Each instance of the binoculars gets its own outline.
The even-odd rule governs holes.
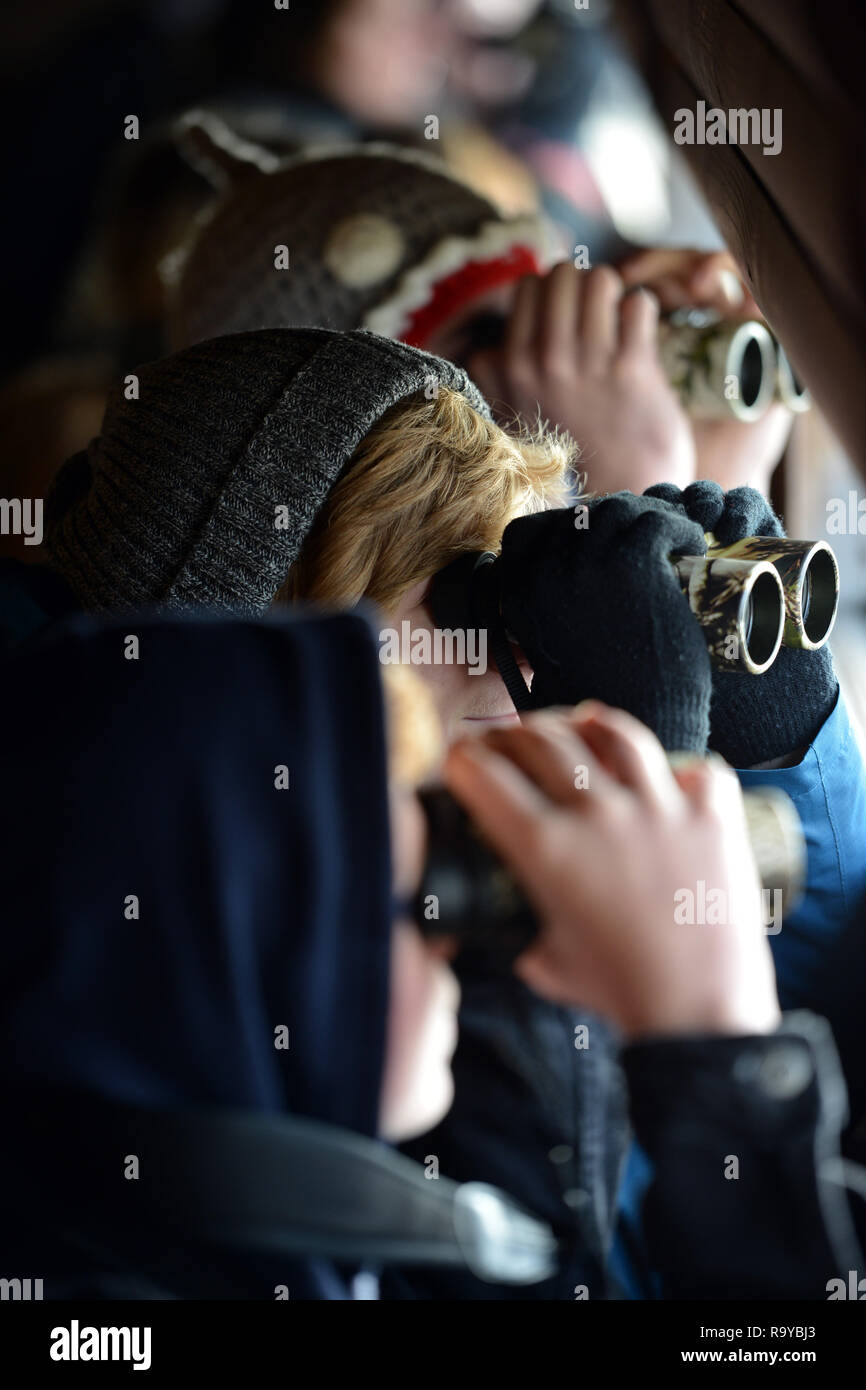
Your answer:
[[[707,556],[675,556],[671,559],[690,608],[702,627],[713,663],[722,669],[761,674],[771,666],[782,645],[815,651],[826,643],[834,626],[839,600],[839,570],[833,550],[825,541],[810,542],[771,537],[749,537],[724,548],[709,533]]]
[[[759,675],[771,667],[782,645],[816,651],[826,643],[834,626],[839,601],[839,571],[835,554],[827,541],[804,541],[775,537],[748,537],[729,546],[720,546],[711,533],[707,533],[707,555],[672,555],[670,559],[691,610],[702,629],[712,663],[721,670]],[[434,620],[442,627],[483,626],[491,628],[494,656],[517,706],[521,708],[499,658],[495,633],[498,620],[497,557],[492,553],[465,555],[438,573],[433,591]]]
[[[749,423],[760,419],[775,400],[783,403],[791,412],[802,413],[811,407],[810,393],[799,381],[784,350],[767,326],[758,320],[737,321],[723,318],[712,310],[689,308],[676,311],[659,322],[659,352],[668,380],[677,391],[687,412],[695,419],[738,419]],[[506,321],[500,313],[483,313],[473,320],[465,355],[502,345]]]
[[[446,935],[455,938],[461,949],[483,954],[487,967],[493,960],[506,969],[533,941],[540,927],[535,913],[508,869],[479,836],[467,814],[445,789],[425,788],[418,793],[427,825],[427,855],[423,876],[411,909],[422,933],[429,937]],[[748,831],[764,894],[780,895],[781,910],[788,914],[803,892],[806,858],[805,837],[792,800],[775,788],[754,788],[743,793]],[[432,917],[427,909],[434,900],[437,911]]]
[[[735,418],[748,423],[760,419],[774,401],[781,401],[792,411],[799,414],[811,408],[811,396],[798,380],[785,351],[764,324],[755,320],[736,322],[705,310],[691,309],[678,311],[662,321],[659,328],[660,355],[666,373],[688,413],[695,419]]]

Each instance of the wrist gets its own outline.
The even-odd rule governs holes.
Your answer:
[[[679,1008],[658,1008],[626,1014],[620,1025],[625,1039],[629,1043],[647,1042],[664,1038],[683,1039],[701,1036],[736,1037],[769,1035],[777,1029],[781,1021],[781,1012],[777,1000],[768,1000],[760,1005],[739,1004],[727,999],[686,1002]]]
[[[682,959],[672,963],[665,973],[642,971],[639,994],[623,1001],[618,1022],[626,1040],[634,1043],[667,1037],[684,1039],[700,1035],[725,1036],[762,1036],[773,1032],[781,1023],[781,1013],[769,963],[758,959],[747,961],[746,968],[733,972],[719,959],[706,959],[700,962],[700,969],[684,970]]]

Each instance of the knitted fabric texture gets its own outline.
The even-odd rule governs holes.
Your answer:
[[[528,240],[540,248],[547,240],[542,224],[528,217],[509,223],[490,202],[453,177],[442,163],[428,156],[377,144],[291,160],[270,174],[255,168],[230,186],[182,257],[169,307],[170,342],[177,348],[219,334],[263,327],[323,326],[346,331],[364,326],[391,333],[391,327],[367,322],[367,314],[404,295],[404,281],[446,244],[447,253],[440,273],[447,274],[480,255],[503,255],[511,245]],[[289,266],[276,268],[278,247],[285,247]],[[430,280],[440,274],[431,266]]]
[[[813,651],[782,647],[770,669],[759,676],[723,671],[714,672],[709,746],[737,768],[744,769],[803,750],[812,742],[838,701],[839,685],[829,646]],[[732,544],[748,536],[785,536],[785,531],[769,504],[758,491],[744,486],[725,493],[716,482],[700,480],[682,491],[669,483],[651,487],[644,496],[661,499],[701,526],[704,531],[713,533],[721,544]]]
[[[663,503],[623,492],[590,501],[587,529],[576,529],[574,509],[553,510],[513,520],[504,531],[501,560],[501,606],[504,622],[535,670],[530,694],[535,707],[570,705],[589,697],[626,710],[650,726],[668,751],[706,752],[712,677],[705,639],[681,591],[669,555],[705,553],[706,543],[699,527]]]
[[[489,419],[487,404],[462,370],[431,355],[363,331],[343,335],[325,330],[269,330],[212,340],[138,369],[138,399],[128,400],[122,387],[110,397],[100,437],[62,468],[47,506],[46,545],[51,565],[66,579],[84,608],[107,611],[146,605],[168,610],[197,606],[255,614],[270,607],[331,489],[376,421],[400,400],[429,389],[431,382],[459,391]]]

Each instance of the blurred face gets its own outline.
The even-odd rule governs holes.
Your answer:
[[[480,661],[460,663],[444,662],[413,665],[414,669],[427,685],[434,699],[445,739],[449,743],[457,738],[481,733],[494,726],[518,722],[518,714],[497,669],[490,651],[480,647],[472,655],[486,654],[486,669],[482,671]],[[412,633],[424,630],[434,636],[435,627],[428,600],[432,577],[421,581],[406,593],[398,609],[389,616],[389,624],[398,629],[403,621],[409,622]],[[516,650],[515,655],[526,679],[531,679],[531,670]],[[435,644],[431,641],[431,650],[435,652]]]
[[[446,940],[429,942],[409,919],[403,918],[394,923],[392,937],[387,1047],[380,1106],[380,1134],[391,1142],[399,1142],[431,1130],[447,1113],[453,1098],[452,1058],[457,1039],[458,983],[448,963],[453,954],[453,944]],[[395,895],[404,900],[415,892],[420,881],[425,849],[424,819],[418,801],[408,790],[391,786],[392,853]]]
[[[542,0],[446,0],[446,5],[462,30],[476,37],[503,37],[519,31],[534,15],[540,7]]]
[[[400,124],[425,114],[446,80],[451,51],[457,36],[456,25],[436,0],[343,0],[320,42],[316,62],[318,82],[337,103],[371,124]]]

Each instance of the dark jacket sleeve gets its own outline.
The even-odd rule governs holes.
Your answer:
[[[804,1012],[787,1015],[778,1031],[768,1036],[665,1039],[632,1044],[623,1053],[636,1138],[652,1164],[652,1177],[643,1201],[642,1231],[647,1261],[656,1277],[659,1296],[676,1299],[827,1299],[830,1282],[863,1267],[839,1162],[839,1137],[847,1112],[845,1091],[828,1024],[816,1016]]]

